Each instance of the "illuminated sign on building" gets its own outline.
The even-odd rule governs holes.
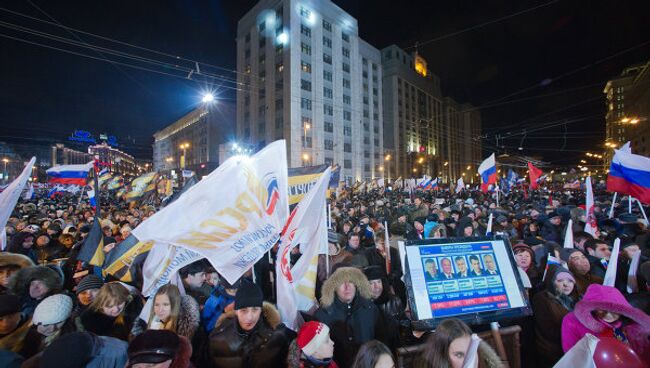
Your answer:
[[[72,135],[68,139],[68,140],[77,142],[92,143],[94,144],[98,142],[96,140],[89,131],[81,130],[75,130]],[[106,134],[100,134],[99,139],[106,142],[108,144],[115,147],[119,146],[117,142],[117,138],[114,136],[110,136]]]

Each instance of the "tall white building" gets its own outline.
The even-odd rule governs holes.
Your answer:
[[[242,143],[263,146],[277,139],[287,139],[288,165],[294,167],[327,163],[341,165],[341,178],[360,179],[383,176],[382,68],[380,51],[358,38],[358,21],[330,1],[261,0],[239,21],[237,35],[237,59],[238,81],[241,87],[237,94],[237,136]]]

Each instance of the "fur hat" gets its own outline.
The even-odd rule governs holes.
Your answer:
[[[0,294],[0,317],[4,317],[4,316],[16,313],[21,311],[21,306],[20,299],[18,296],[11,294]]]
[[[140,363],[160,363],[171,360],[175,357],[179,343],[179,336],[172,331],[164,330],[148,330],[137,336],[129,345],[128,350],[129,366]]]
[[[339,267],[324,283],[322,289],[320,302],[322,307],[329,307],[334,301],[336,289],[345,282],[350,282],[354,284],[357,290],[357,295],[358,295],[366,299],[371,299],[371,293],[370,284],[368,280],[361,270],[353,267]]]
[[[305,355],[310,356],[317,352],[320,345],[327,342],[329,338],[329,327],[323,323],[315,321],[309,321],[302,325],[297,335],[296,341],[299,347],[301,348]]]
[[[45,325],[56,324],[65,321],[70,316],[72,309],[72,299],[68,296],[64,294],[55,294],[44,299],[37,305],[32,318],[32,323],[35,325]]]
[[[8,287],[12,292],[18,295],[23,295],[28,291],[31,281],[38,280],[42,281],[50,291],[54,290],[55,291],[60,290],[63,286],[63,279],[59,272],[56,271],[50,267],[44,266],[34,266],[21,269],[12,275]]]
[[[34,262],[28,257],[24,255],[17,253],[4,252],[0,252],[0,268],[14,266],[20,268],[24,268],[34,266]]]

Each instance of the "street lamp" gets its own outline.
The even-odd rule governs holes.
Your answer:
[[[186,151],[190,146],[190,144],[188,143],[184,143],[179,146],[183,151],[183,155],[181,159],[181,169],[185,169],[186,165]]]
[[[202,98],[202,102],[205,103],[209,103],[214,101],[214,95],[211,93],[206,93]]]

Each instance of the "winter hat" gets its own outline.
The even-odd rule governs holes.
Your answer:
[[[243,280],[240,285],[235,296],[235,304],[234,309],[237,310],[249,307],[262,307],[263,301],[263,295],[261,289],[255,284],[247,280]]]
[[[327,342],[329,337],[329,327],[322,323],[315,321],[311,321],[304,323],[298,332],[296,340],[297,344],[306,356],[311,356],[317,352],[320,345]]]
[[[72,300],[69,296],[62,294],[56,294],[46,298],[37,305],[31,322],[35,325],[47,325],[59,323],[66,320],[70,316],[72,309]]]
[[[88,332],[73,332],[59,337],[53,341],[51,345],[44,350],[40,363],[40,368],[79,368],[86,367],[89,362],[93,359],[93,349],[96,337],[92,334]]]
[[[578,252],[582,253],[584,256],[584,252],[577,248],[563,248],[561,249],[560,250],[560,257],[563,261],[568,262],[572,254]]]
[[[535,260],[535,255],[533,250],[527,245],[523,243],[515,244],[512,248],[513,254],[516,254],[524,251],[529,253],[531,258],[531,260],[534,264]]]
[[[571,280],[575,283],[575,279],[572,273],[564,267],[559,266],[555,268],[555,272],[552,278],[553,281],[557,280],[562,274],[564,278],[567,278]]]
[[[385,270],[381,266],[377,266],[375,265],[373,266],[369,266],[364,269],[364,273],[369,281],[372,280],[377,280],[386,277]]]
[[[496,222],[499,223],[503,222],[507,222],[507,217],[503,215],[499,215],[496,219]]]
[[[11,294],[0,294],[0,317],[4,317],[4,316],[16,313],[21,311],[21,306],[20,299],[18,296]]]
[[[176,354],[180,341],[179,336],[173,332],[168,330],[148,330],[139,335],[130,343],[127,351],[128,355],[128,368],[139,363],[161,363],[174,358]]]
[[[76,289],[76,293],[77,295],[86,290],[93,289],[100,289],[104,284],[103,280],[98,276],[94,274],[89,274],[81,279]]]

